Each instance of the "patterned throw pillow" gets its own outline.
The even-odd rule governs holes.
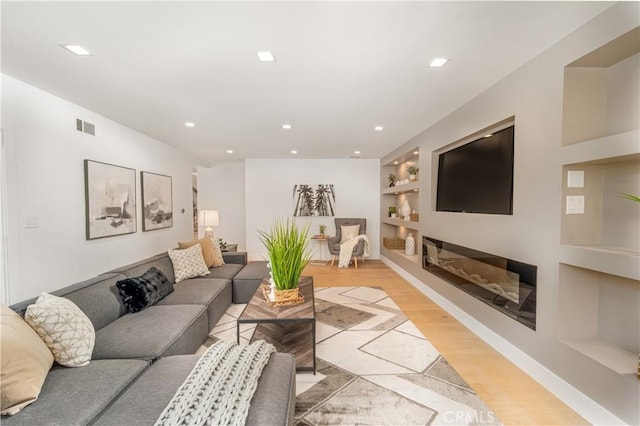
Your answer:
[[[220,240],[216,239],[215,241],[211,238],[210,238],[213,244],[214,250],[214,258],[213,267],[215,267],[220,266],[225,264],[220,245]]]
[[[95,342],[95,330],[89,318],[71,301],[65,298],[43,293],[37,300],[35,304],[29,305],[26,310],[25,319],[45,343],[53,354],[55,361],[64,366],[71,367],[76,367],[88,365],[90,361]]]
[[[347,241],[356,237],[359,235],[360,227],[359,223],[358,225],[352,225],[348,226],[344,225],[341,226],[341,239],[340,243]]]
[[[43,384],[53,363],[53,356],[50,350],[28,324],[16,313],[7,306],[1,305],[0,328],[0,361],[1,408],[0,415],[14,415],[38,398]]]
[[[154,304],[167,295],[174,291],[173,285],[169,281],[163,273],[153,266],[141,276],[137,277],[120,280],[116,283],[120,296],[128,312],[133,313],[141,311]]]
[[[168,250],[168,254],[171,260],[173,265],[176,283],[186,279],[202,276],[209,274],[210,272],[204,260],[200,244],[196,244],[189,248],[181,250]]]

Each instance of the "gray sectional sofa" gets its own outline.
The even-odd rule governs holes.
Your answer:
[[[152,425],[195,365],[200,356],[194,354],[206,339],[209,331],[232,303],[246,303],[254,293],[261,280],[268,273],[265,261],[246,264],[246,253],[224,253],[225,265],[211,269],[209,275],[173,284],[174,291],[154,305],[134,314],[127,313],[115,283],[123,278],[140,276],[153,266],[160,270],[171,283],[175,282],[172,263],[167,254],[163,253],[133,264],[115,269],[97,277],[60,289],[50,294],[70,299],[89,317],[96,331],[95,346],[90,364],[84,367],[69,368],[56,365],[50,370],[38,399],[14,416],[2,417],[2,425]],[[248,425],[276,424],[281,425],[293,424],[295,400],[295,367],[293,355],[274,353],[263,371],[251,403],[247,420]],[[22,313],[35,299],[12,305],[13,310]]]

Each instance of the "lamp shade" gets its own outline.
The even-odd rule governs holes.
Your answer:
[[[219,214],[217,210],[200,210],[200,225],[207,227],[219,226]]]

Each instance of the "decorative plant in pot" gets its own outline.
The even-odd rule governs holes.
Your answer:
[[[289,220],[277,219],[272,226],[269,232],[258,231],[260,239],[267,249],[269,255],[272,279],[272,290],[271,301],[286,304],[302,303],[304,299],[298,294],[298,283],[302,272],[311,259],[311,255],[308,246],[308,237],[309,225],[304,226],[300,231],[295,223]]]
[[[319,227],[320,235],[323,236],[325,235],[326,227],[326,225],[324,224],[320,224]]]
[[[397,177],[393,174],[391,173],[388,175],[389,187],[394,187],[397,181]]]
[[[409,174],[409,180],[413,182],[417,180],[416,175],[418,174],[419,170],[419,168],[414,166],[409,166],[411,167],[408,167],[407,171]]]

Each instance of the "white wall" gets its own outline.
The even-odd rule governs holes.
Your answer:
[[[198,210],[210,209],[219,211],[219,226],[214,228],[214,236],[219,237],[230,244],[238,244],[238,251],[246,251],[245,232],[245,173],[244,162],[221,163],[210,168],[201,167],[197,168],[198,194]],[[200,228],[200,234],[203,234],[204,230]]]
[[[371,244],[371,258],[379,258],[379,180],[379,160],[363,159],[334,159],[312,160],[297,159],[287,160],[266,160],[250,159],[245,162],[246,190],[246,237],[247,251],[250,259],[260,260],[266,257],[266,252],[257,235],[258,230],[269,230],[275,218],[292,217],[294,204],[293,199],[293,186],[297,184],[334,184],[336,198],[336,217],[361,217],[367,219],[367,235]],[[300,224],[310,223],[310,234],[319,234],[319,223],[327,225],[326,234],[335,235],[334,217],[316,217],[296,218],[296,222]]]
[[[191,177],[193,161],[170,146],[127,128],[85,109],[2,74],[2,113],[6,151],[6,171],[8,187],[9,301],[15,302],[89,278],[112,268],[136,261],[176,246],[177,241],[192,239],[192,210]],[[172,176],[174,223],[172,228],[142,232],[139,208],[137,233],[88,241],[85,239],[84,158],[136,169],[137,205],[141,205],[139,171],[146,171]],[[75,118],[83,119],[96,125],[97,135],[94,137],[75,131]],[[40,225],[36,228],[24,228],[28,216],[35,217]]]
[[[406,143],[384,159],[383,164],[396,153],[419,147],[421,176],[420,199],[420,233],[457,244],[537,265],[537,329],[533,331],[430,274],[418,269],[415,277],[479,322],[521,350],[594,401],[630,424],[637,424],[640,420],[638,403],[640,399],[638,381],[631,377],[624,377],[586,356],[559,342],[556,335],[558,313],[563,307],[558,305],[559,283],[559,257],[562,177],[561,156],[563,72],[564,66],[638,25],[638,4],[622,3],[609,10],[522,67],[459,109]],[[435,188],[432,167],[437,163],[430,155],[433,151],[513,115],[515,123],[514,211],[512,216],[436,212],[434,208]],[[596,406],[582,408],[593,413],[600,409]]]

